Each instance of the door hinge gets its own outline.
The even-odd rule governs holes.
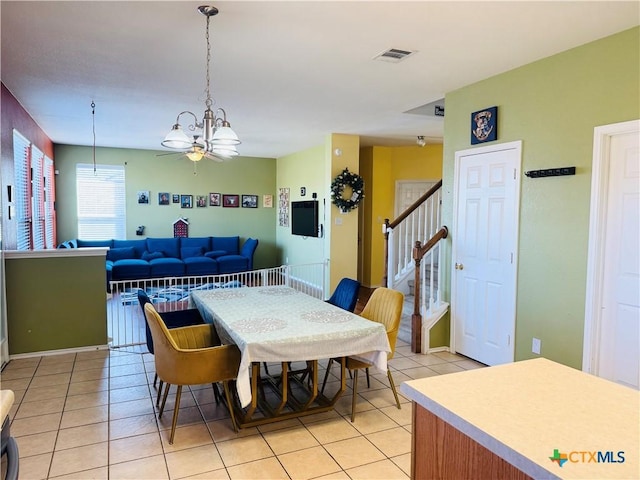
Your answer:
[[[507,346],[510,346],[510,335],[507,335]]]
[[[515,181],[516,177],[516,170],[514,167],[513,172],[513,178]]]
[[[513,264],[513,262],[514,256],[512,251],[510,254],[510,263]]]

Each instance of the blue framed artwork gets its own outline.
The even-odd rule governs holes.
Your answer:
[[[497,130],[498,106],[495,106],[471,113],[471,145],[493,141],[497,139]]]

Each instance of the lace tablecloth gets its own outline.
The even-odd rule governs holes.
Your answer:
[[[251,402],[250,371],[252,362],[280,362],[313,360],[356,355],[369,361],[381,372],[387,371],[387,355],[390,349],[384,326],[368,320],[288,287],[272,286],[191,292],[191,305],[197,307],[206,320],[213,323],[223,343],[237,344],[241,352],[241,363],[237,381],[238,396],[243,407]]]

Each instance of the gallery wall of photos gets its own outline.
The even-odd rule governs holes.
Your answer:
[[[207,195],[177,194],[168,192],[157,192],[157,204],[165,206],[173,204],[177,204],[182,208],[199,208],[212,207],[235,208],[259,208],[259,202],[258,195],[250,194],[233,194],[211,193]],[[151,199],[151,191],[137,191],[138,204],[149,204],[154,203]],[[262,195],[262,208],[273,208],[273,195]]]

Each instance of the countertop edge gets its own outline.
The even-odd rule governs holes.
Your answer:
[[[493,437],[449,410],[406,383],[400,384],[400,391],[411,400],[454,427],[458,430],[520,470],[531,477],[535,478],[560,479],[558,476]]]

